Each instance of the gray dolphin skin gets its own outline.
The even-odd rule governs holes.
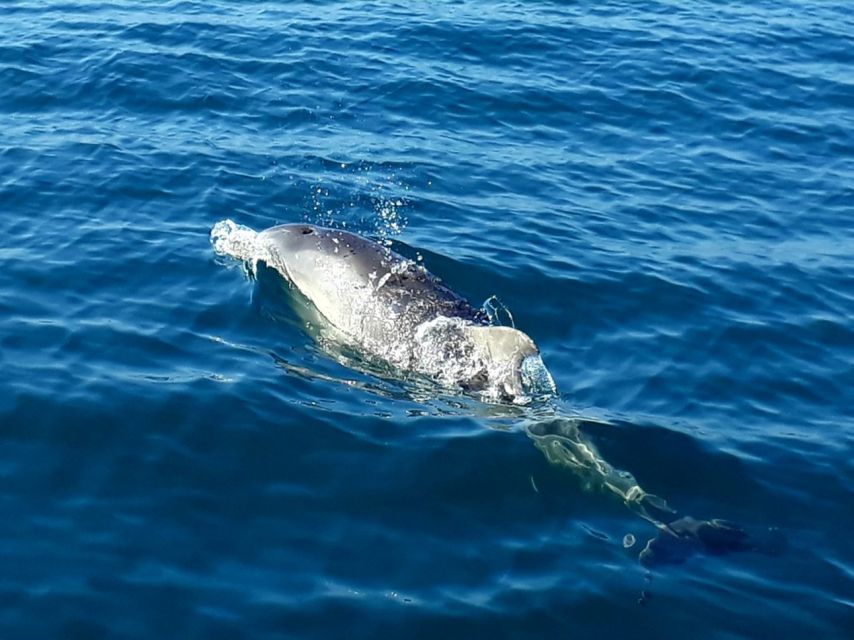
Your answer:
[[[307,224],[284,224],[258,232],[225,219],[214,226],[210,234],[215,251],[254,265],[259,260],[277,272],[310,303],[303,318],[314,325],[321,315],[323,324],[334,329],[334,339],[341,338],[403,370],[429,375],[441,383],[484,394],[487,400],[524,402],[533,394],[555,392],[554,382],[542,362],[536,345],[526,334],[514,328],[491,325],[487,316],[417,263],[398,254],[382,244],[349,232]],[[610,465],[581,431],[581,419],[557,415],[525,424],[525,431],[551,463],[568,468],[590,485],[617,494],[632,511],[656,527],[657,532],[640,553],[639,560],[646,568],[682,562],[698,553],[716,555],[741,551],[756,551],[776,555],[786,549],[785,537],[775,528],[751,530],[721,519],[701,520],[679,515],[661,498],[645,491],[631,474]]]
[[[514,328],[489,325],[488,317],[418,264],[399,255],[386,246],[350,232],[307,224],[283,224],[259,232],[256,244],[262,248],[262,260],[277,271],[310,302],[331,325],[366,351],[402,368],[431,376],[443,382],[456,384],[467,390],[480,391],[489,390],[501,400],[526,401],[526,372],[545,371],[535,344],[526,334]]]

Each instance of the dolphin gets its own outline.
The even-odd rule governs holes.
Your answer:
[[[225,219],[212,227],[211,240],[216,253],[246,261],[254,268],[259,260],[280,274],[342,338],[401,369],[428,375],[445,384],[456,384],[465,390],[482,392],[490,399],[526,403],[529,393],[554,392],[556,387],[531,338],[515,328],[490,325],[490,318],[420,265],[401,256],[383,244],[346,231],[307,224],[282,224],[259,232]],[[656,527],[657,533],[638,555],[642,565],[650,567],[683,562],[698,552],[715,555],[743,551],[756,551],[776,555],[786,549],[785,537],[775,528],[750,531],[737,524],[719,519],[701,520],[679,515],[662,498],[643,490],[631,473],[612,467],[581,432],[579,419],[556,416],[525,425],[525,430],[550,463],[569,468],[591,487],[597,486],[617,494],[632,511]]]
[[[542,362],[538,348],[528,335],[512,327],[491,325],[488,316],[444,284],[421,265],[398,254],[385,245],[347,231],[300,223],[274,226],[258,233],[229,221],[222,221],[210,232],[216,252],[251,261],[261,261],[276,271],[311,303],[320,315],[349,342],[403,370],[427,375],[444,384],[480,393],[495,400],[523,403],[529,400],[528,392],[554,391],[554,384]]]

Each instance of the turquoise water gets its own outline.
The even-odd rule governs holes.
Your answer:
[[[13,2],[0,4],[0,474],[0,638],[556,637],[846,638],[854,627],[854,468],[854,11],[844,2],[316,2]],[[495,294],[541,349],[560,395],[523,407],[503,406],[342,362],[315,344],[273,272],[251,280],[239,263],[215,256],[208,238],[213,224],[226,217],[259,230],[280,222],[309,221],[391,241],[476,304]],[[638,555],[658,529],[578,460],[542,455],[542,433],[561,433],[567,447],[594,446],[597,457],[685,516],[728,519],[752,531],[778,531],[786,541],[769,552],[690,553],[675,562],[642,564]]]

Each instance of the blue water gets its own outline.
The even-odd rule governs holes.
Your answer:
[[[553,637],[846,638],[854,628],[854,15],[849,2],[783,0],[750,2],[434,2],[5,2],[0,10],[0,638],[549,638]],[[309,221],[391,240],[477,304],[496,294],[540,348],[561,395],[530,407],[506,407],[346,366],[315,345],[274,278],[251,280],[240,264],[214,256],[207,235],[223,217],[259,229],[281,222]],[[678,564],[642,566],[637,555],[657,529],[588,474],[546,459],[523,426],[573,417],[602,458],[683,514],[784,531],[787,546],[776,553],[695,554]]]

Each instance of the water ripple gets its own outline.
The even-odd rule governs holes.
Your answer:
[[[854,170],[854,22],[844,2],[623,2],[458,2],[240,3],[175,0],[166,3],[16,2],[0,8],[0,354],[1,512],[4,516],[0,633],[4,637],[268,637],[295,636],[551,637],[573,629],[586,636],[846,637],[851,611],[852,454]],[[495,406],[333,356],[312,343],[281,286],[261,287],[211,255],[207,235],[213,222],[228,217],[255,228],[301,219],[385,238],[477,304],[495,294],[541,348],[561,397],[527,409]],[[786,530],[790,550],[782,554],[691,558],[684,566],[644,571],[636,557],[657,529],[584,473],[549,463],[526,435],[526,424],[575,419],[584,445],[682,513]]]

